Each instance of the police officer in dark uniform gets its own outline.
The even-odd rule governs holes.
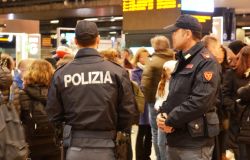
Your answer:
[[[202,42],[200,43],[202,26],[197,19],[189,15],[181,15],[173,25],[166,27],[167,31],[172,32],[173,44],[174,49],[179,50],[177,54],[177,64],[172,74],[172,77],[170,81],[169,94],[166,101],[163,103],[162,112],[157,117],[157,121],[158,127],[166,132],[167,138],[167,160],[210,160],[212,157],[212,153],[214,146],[214,138],[219,132],[219,122],[218,117],[215,111],[215,103],[221,76],[219,76],[220,69],[215,59],[204,46]]]
[[[130,81],[126,70],[114,63],[104,60],[99,54],[96,49],[98,46],[100,39],[96,24],[88,21],[82,20],[77,23],[75,31],[75,42],[79,48],[74,60],[70,63],[60,68],[55,72],[49,91],[48,100],[46,108],[49,118],[53,123],[57,125],[63,122],[66,124],[64,128],[63,137],[64,145],[68,148],[66,154],[66,160],[115,160],[114,149],[115,145],[114,141],[117,131],[126,131],[130,129],[135,111],[135,104]]]

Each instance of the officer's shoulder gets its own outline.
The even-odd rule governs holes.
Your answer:
[[[203,60],[208,61],[215,60],[215,58],[211,52],[205,48],[205,49],[202,50],[200,54]]]
[[[117,62],[106,60],[112,64],[110,65],[114,65],[117,66],[119,68],[123,68],[120,64],[116,63]]]
[[[66,64],[63,64],[57,68],[56,67],[55,73],[56,73],[62,70],[62,68],[63,68],[69,63],[64,63]]]

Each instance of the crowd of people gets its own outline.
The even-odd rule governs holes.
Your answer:
[[[129,48],[122,51],[114,49],[109,49],[98,52],[97,50],[100,38],[96,24],[88,21],[79,21],[76,26],[75,35],[75,42],[79,49],[74,57],[67,46],[59,46],[54,56],[44,59],[29,59],[21,60],[16,67],[12,57],[5,53],[1,53],[0,84],[0,123],[7,124],[7,120],[2,109],[6,104],[11,104],[20,118],[24,130],[26,143],[29,151],[26,156],[32,160],[57,160],[61,159],[72,160],[93,160],[97,159],[110,160],[119,159],[117,152],[116,133],[120,131],[131,137],[132,125],[138,125],[138,132],[136,136],[135,155],[132,154],[131,138],[125,142],[127,147],[122,154],[126,154],[126,160],[150,160],[152,145],[155,152],[155,160],[246,160],[250,158],[250,46],[240,41],[235,41],[226,46],[222,44],[212,35],[202,36],[202,30],[201,25],[196,18],[188,15],[181,15],[174,24],[165,28],[167,33],[171,33],[172,47],[167,37],[163,35],[157,35],[151,39],[151,45],[155,51],[152,55],[143,46],[134,53]],[[4,125],[0,125],[0,160],[6,160],[6,142],[2,140],[6,135]],[[138,102],[132,83],[143,93],[144,103]],[[138,109],[139,105],[143,105],[143,109]]]

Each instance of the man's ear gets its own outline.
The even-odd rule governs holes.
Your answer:
[[[186,34],[188,35],[188,38],[192,38],[193,35],[191,30],[186,30]]]
[[[98,35],[96,39],[96,43],[97,49],[100,43],[100,35]]]
[[[77,46],[78,46],[78,42],[76,38],[74,38],[74,41]]]
[[[97,45],[99,45],[100,41],[100,35],[98,35],[96,41]]]

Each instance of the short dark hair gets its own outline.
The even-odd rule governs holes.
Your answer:
[[[195,31],[191,30],[193,37],[195,40],[201,40],[202,36],[202,33],[200,32]]]
[[[95,44],[97,37],[91,39],[83,40],[79,38],[76,37],[76,39],[79,45],[83,47],[87,47]]]

